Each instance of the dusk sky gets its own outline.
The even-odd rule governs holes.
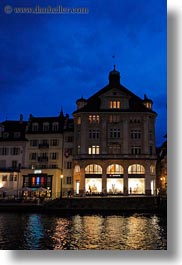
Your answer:
[[[87,98],[108,84],[108,75],[115,65],[121,76],[121,84],[143,99],[144,93],[154,101],[153,110],[157,112],[156,131],[156,144],[160,145],[164,140],[164,136],[167,132],[167,65],[167,45],[166,38],[167,24],[166,0],[72,0],[53,1],[41,0],[4,1],[0,0],[0,115],[0,121],[19,119],[19,114],[23,114],[26,121],[31,113],[34,116],[58,116],[61,110],[71,116],[76,107],[76,100],[82,96]],[[15,13],[15,7],[39,8],[48,6],[53,7],[61,6],[70,8],[77,7],[85,7],[89,10],[87,14],[49,14]],[[4,10],[7,5],[11,7]]]

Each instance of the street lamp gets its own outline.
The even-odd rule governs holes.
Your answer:
[[[60,175],[61,184],[60,195],[60,200],[62,197],[62,186],[63,174]]]

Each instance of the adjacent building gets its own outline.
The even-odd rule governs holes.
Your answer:
[[[0,191],[7,191],[13,189],[17,189],[20,184],[20,168],[25,166],[25,159],[27,140],[25,134],[27,122],[23,121],[23,117],[24,116],[20,115],[20,121],[5,121],[0,124]]]
[[[66,192],[72,188],[72,154],[73,132],[73,120],[69,119],[68,115],[64,116],[62,111],[58,117],[33,117],[31,114],[27,126],[26,135],[27,141],[27,145],[25,157],[26,161],[26,165],[25,168],[21,168],[22,183],[22,187],[27,187],[35,190],[41,187],[41,188],[45,189],[47,197],[56,198],[60,196],[60,175],[64,175],[63,184],[63,192]]]

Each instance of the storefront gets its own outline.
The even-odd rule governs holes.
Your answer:
[[[145,194],[145,169],[143,165],[137,164],[133,164],[128,167],[128,186],[129,194]]]

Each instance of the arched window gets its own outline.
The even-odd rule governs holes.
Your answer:
[[[86,166],[85,170],[85,174],[102,174],[102,167],[99,165],[95,164],[91,164],[87,166]]]
[[[74,169],[75,173],[79,173],[80,171],[80,166],[78,165],[76,165]]]
[[[123,167],[121,165],[117,164],[111,164],[113,165],[109,165],[107,168],[107,174],[123,174],[124,172]]]
[[[137,164],[133,164],[132,166],[131,164],[128,168],[128,174],[145,174],[145,169],[143,165]]]

